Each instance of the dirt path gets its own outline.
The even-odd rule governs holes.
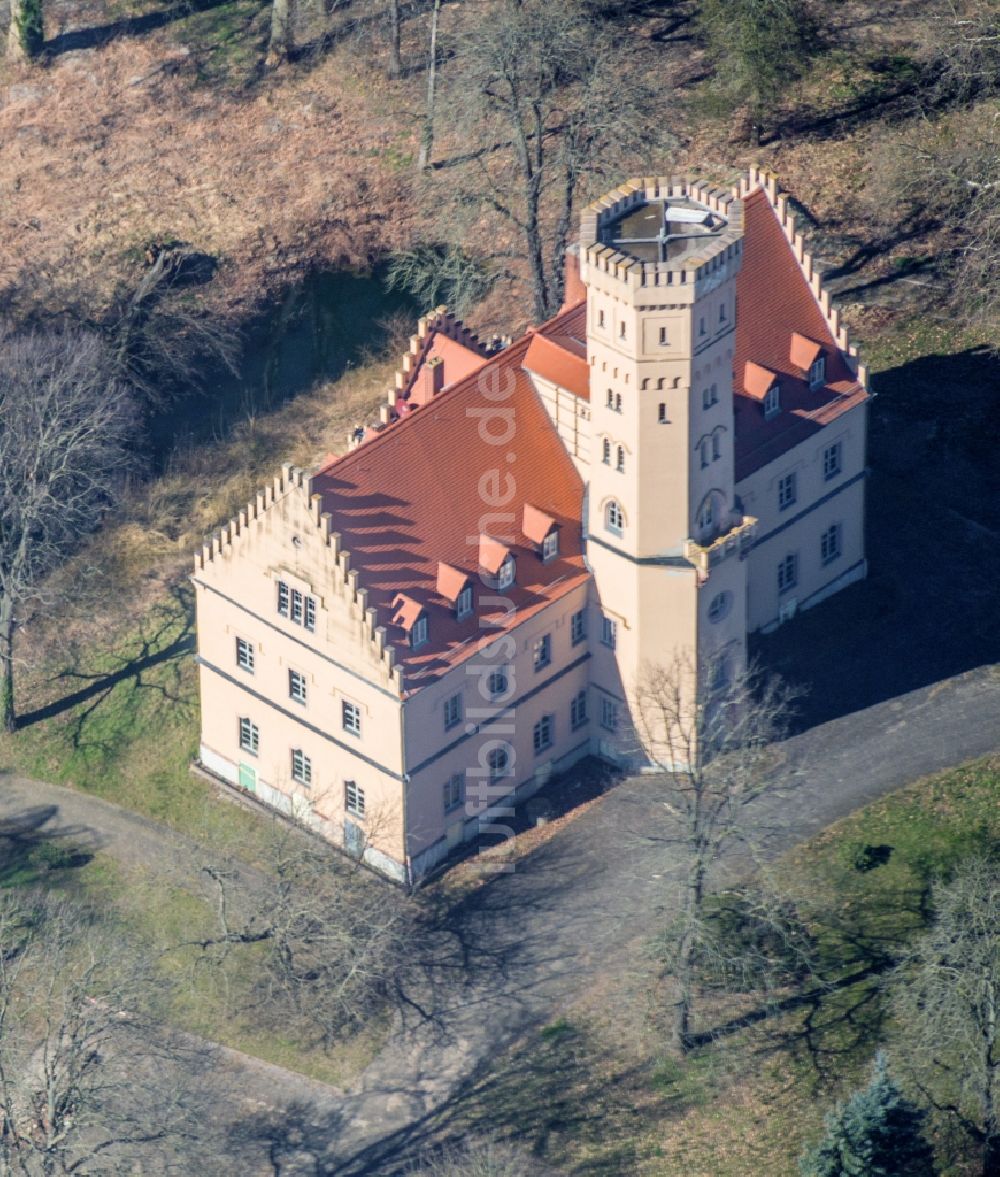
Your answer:
[[[554,1018],[608,971],[627,969],[631,951],[648,936],[651,915],[670,907],[674,867],[669,846],[646,836],[657,824],[657,802],[650,783],[638,778],[612,790],[506,875],[500,875],[473,895],[455,920],[452,960],[423,976],[411,995],[421,1008],[401,1019],[388,1046],[344,1097],[285,1073],[227,1056],[225,1092],[211,1112],[214,1173],[273,1171],[256,1167],[278,1156],[283,1177],[306,1173],[400,1175],[453,1120],[499,1053],[520,1034]],[[920,777],[996,750],[1000,744],[1000,675],[995,668],[981,668],[817,727],[789,741],[787,771],[797,786],[772,837],[771,852],[780,852],[855,809]],[[0,817],[15,814],[27,804],[59,806],[55,821],[90,828],[107,854],[144,855],[145,865],[170,859],[170,870],[191,859],[195,849],[178,835],[95,799],[31,781],[5,781],[0,789]]]

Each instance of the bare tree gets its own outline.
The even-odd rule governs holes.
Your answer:
[[[270,69],[287,62],[293,48],[293,0],[272,0],[270,33],[266,58],[266,64]]]
[[[398,79],[402,74],[400,0],[387,0],[388,36],[389,59],[388,66],[388,75],[390,79]]]
[[[706,658],[697,667],[691,658],[678,654],[670,663],[645,666],[636,686],[633,713],[644,750],[659,771],[659,799],[669,823],[666,835],[682,858],[683,883],[680,909],[668,940],[669,963],[675,986],[672,1038],[675,1049],[688,1049],[699,962],[704,955],[711,934],[706,919],[706,885],[710,869],[736,842],[754,848],[767,819],[761,803],[786,787],[776,768],[780,759],[774,744],[785,734],[793,694],[779,679],[763,677],[754,667],[734,667],[721,653]]]
[[[427,77],[427,90],[425,114],[417,165],[419,171],[426,171],[430,166],[431,154],[433,149],[436,105],[438,54],[438,35],[441,0],[432,0],[429,29],[429,39]]]
[[[936,76],[933,94],[937,101],[962,103],[974,98],[996,92],[1000,84],[1000,4],[995,0],[936,0],[924,7],[914,25],[916,36],[923,48],[927,65]]]
[[[975,858],[961,865],[950,882],[939,883],[932,890],[933,926],[911,946],[890,980],[894,1011],[899,1031],[899,1052],[910,1076],[932,1107],[954,1119],[982,1149],[982,1175],[988,1177],[1000,1172],[1000,916],[1000,868],[995,862]]]
[[[14,687],[14,647],[16,631],[28,601],[39,598],[42,580],[93,530],[113,503],[124,471],[133,463],[136,415],[129,386],[114,375],[114,365],[98,336],[78,332],[58,331],[46,333],[0,334],[0,721],[9,732],[16,726]]]
[[[358,1028],[391,997],[412,953],[417,927],[413,906],[402,892],[357,867],[349,870],[341,855],[297,831],[278,826],[266,874],[247,887],[246,875],[231,866],[205,868],[218,887],[219,933],[198,942],[208,953],[229,952],[246,945],[264,945],[265,956],[258,987],[261,1014],[283,1026],[291,1025],[328,1046],[348,1032]]]
[[[35,1177],[82,1172],[120,1172],[135,1159],[135,1149],[162,1141],[185,1124],[184,1091],[174,1070],[171,1082],[163,1082],[163,1064],[178,1057],[156,1014],[160,986],[140,952],[130,944],[120,928],[75,902],[45,894],[5,891],[0,899],[0,1152],[4,1173]]]
[[[611,168],[617,174],[633,152],[644,152],[662,117],[662,101],[647,83],[636,45],[624,46],[612,26],[602,23],[578,0],[495,0],[481,5],[460,44],[451,86],[474,164],[474,182],[468,187],[451,185],[457,199],[487,207],[505,219],[520,235],[530,275],[535,319],[542,320],[556,312],[562,299],[564,253],[583,179],[598,185]]]

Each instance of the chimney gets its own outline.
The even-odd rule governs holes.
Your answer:
[[[586,287],[581,280],[580,269],[579,245],[575,243],[567,247],[564,258],[564,295],[561,309],[565,309],[578,303],[586,298]]]
[[[430,403],[434,396],[444,388],[444,362],[441,356],[432,356],[426,360],[420,371],[411,391],[409,399],[411,404],[424,405]]]

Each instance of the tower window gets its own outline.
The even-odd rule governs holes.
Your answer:
[[[704,336],[707,334],[705,318],[701,316],[699,324],[699,335]]]
[[[597,324],[599,328],[604,328],[605,324],[605,314],[603,309],[599,309],[597,313]]]
[[[720,432],[715,432],[712,437],[712,457],[713,461],[719,460],[721,456]]]
[[[659,328],[659,344],[662,346],[668,344],[667,329],[664,325]]]
[[[604,464],[610,465],[611,457],[611,444],[608,439],[604,439],[603,444],[603,455],[602,459]]]
[[[667,411],[667,407],[666,403],[660,402],[658,408],[658,423],[663,424],[668,422]]]
[[[719,312],[720,310],[719,319],[720,323],[724,323],[726,320],[726,308],[724,303],[720,305]]]
[[[616,468],[618,472],[625,473],[625,452],[623,446],[617,446],[617,457]]]
[[[622,410],[622,397],[620,393],[616,394],[615,401],[615,411],[621,414]]]
[[[612,390],[608,388],[607,393],[607,406],[610,410],[614,405],[614,395]]]
[[[621,321],[619,329],[619,337],[622,341],[626,339],[626,325],[625,321]]]
[[[710,462],[710,442],[707,438],[702,441],[700,448],[700,457],[701,467],[704,468],[708,466]]]
[[[703,503],[699,511],[697,520],[698,526],[702,531],[707,531],[711,530],[715,523],[714,500],[712,495],[709,495]]]
[[[623,534],[624,524],[622,509],[617,501],[611,500],[607,505],[605,512],[605,525],[607,530],[613,534],[620,536]]]

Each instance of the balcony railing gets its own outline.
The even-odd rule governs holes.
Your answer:
[[[691,539],[685,541],[685,556],[700,572],[707,575],[711,568],[734,555],[744,557],[752,546],[758,521],[755,517],[744,517],[741,521],[707,545],[702,545]]]

